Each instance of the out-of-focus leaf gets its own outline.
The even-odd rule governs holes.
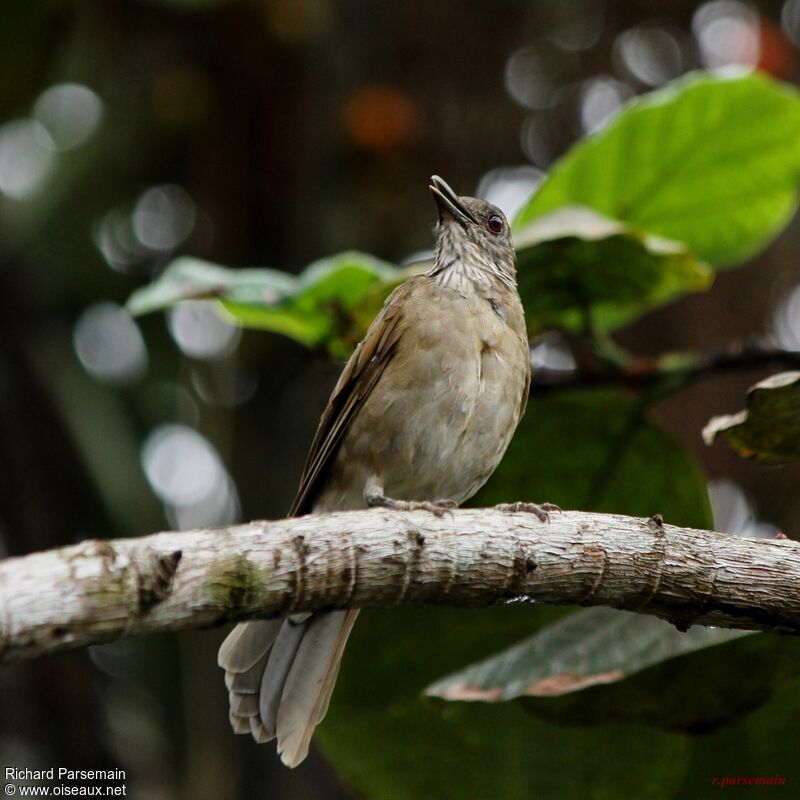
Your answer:
[[[702,431],[706,444],[712,444],[717,435],[722,433],[731,445],[740,455],[771,463],[787,463],[800,459],[800,371],[791,371],[774,375],[752,386],[748,391],[746,409],[735,414],[713,417]]]
[[[800,639],[766,634],[751,635],[651,666],[623,681],[555,697],[522,698],[510,703],[446,703],[420,698],[419,692],[435,679],[526,636],[563,613],[557,609],[516,605],[481,610],[437,608],[363,612],[349,642],[330,710],[316,735],[339,773],[361,794],[374,800],[414,800],[445,795],[471,800],[549,798],[698,798],[719,792],[710,782],[714,775],[795,775],[797,764],[796,732],[800,715]]]
[[[704,477],[698,467],[680,445],[666,432],[641,416],[635,402],[622,392],[610,389],[572,392],[537,398],[535,382],[527,411],[503,460],[485,487],[469,502],[479,507],[517,499],[552,502],[564,508],[601,511],[639,516],[661,513],[669,523],[707,529],[712,523]]]
[[[191,258],[181,258],[172,263],[156,281],[134,293],[128,301],[128,309],[134,314],[142,314],[165,308],[185,299],[212,298],[220,300],[226,311],[241,324],[286,335],[310,347],[327,346],[336,357],[346,356],[358,339],[353,320],[356,311],[376,287],[396,280],[399,272],[395,267],[366,254],[347,252],[313,263],[298,277],[270,269],[228,269]]]
[[[277,307],[265,308],[253,303],[225,302],[225,307],[233,316],[249,326],[291,335],[309,346],[327,346],[335,357],[347,355],[357,341],[352,341],[352,316],[354,311],[369,292],[379,284],[393,279],[397,272],[396,268],[369,255],[353,252],[349,252],[314,262],[300,275],[298,291]],[[288,331],[303,331],[299,337]]]
[[[497,702],[526,697],[555,697],[594,686],[622,680],[654,664],[700,649],[741,637],[749,632],[695,626],[683,634],[665,621],[647,616],[604,608],[588,608],[561,619],[507,650],[437,681],[426,689],[426,694],[448,700],[467,700]]]
[[[376,800],[414,800],[447,796],[473,800],[521,800],[556,797],[560,800],[632,796],[644,800],[660,800],[681,784],[692,745],[685,737],[636,726],[605,726],[595,729],[558,727],[522,713],[512,704],[444,704],[421,698],[420,691],[435,678],[524,634],[560,613],[554,609],[508,606],[478,610],[435,608],[362,612],[349,643],[329,712],[316,734],[339,774],[361,795]]]
[[[702,258],[718,267],[740,262],[764,247],[786,224],[796,208],[800,172],[800,96],[796,90],[760,74],[722,76],[717,73],[694,73],[650,94],[633,100],[602,130],[575,145],[555,167],[515,220],[516,230],[543,214],[566,205],[580,204],[653,233],[683,242]]]
[[[462,698],[499,700],[507,697],[542,719],[569,725],[600,725],[606,731],[610,722],[630,722],[681,731],[710,731],[741,717],[769,700],[772,694],[800,674],[800,644],[781,636],[742,636],[736,632],[695,629],[684,635],[659,620],[603,610],[583,611],[467,672],[460,688]],[[640,516],[661,512],[674,523],[703,528],[711,525],[705,483],[697,466],[670,436],[642,417],[633,401],[617,391],[605,390],[536,398],[534,383],[532,401],[503,462],[475,502],[486,505],[517,498],[555,502],[564,507],[609,511]]]
[[[576,328],[585,322],[586,311],[590,311],[593,324],[607,329],[621,324],[684,293],[708,288],[713,280],[713,272],[709,266],[697,258],[681,243],[650,235],[584,207],[570,206],[551,212],[522,227],[515,235],[518,263],[518,281],[529,327],[544,323]]]
[[[140,315],[167,308],[182,300],[224,298],[232,302],[268,307],[278,305],[299,290],[299,279],[281,271],[266,269],[229,269],[192,257],[181,257],[172,262],[154,282],[135,291],[128,300],[127,307],[131,314]]]
[[[652,665],[619,682],[604,685],[597,684],[579,692],[551,697],[523,697],[515,701],[516,705],[542,719],[562,724],[593,725],[621,722],[646,724],[664,730],[707,734],[752,713],[800,676],[800,642],[796,638],[769,634],[731,636],[730,641],[694,650]],[[723,633],[712,629],[709,634]]]

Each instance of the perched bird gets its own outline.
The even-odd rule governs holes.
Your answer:
[[[325,410],[310,449],[290,515],[381,506],[400,509],[425,508],[437,513],[463,503],[487,481],[505,452],[526,405],[530,378],[530,359],[522,306],[516,285],[515,256],[507,220],[499,209],[484,200],[457,196],[442,178],[432,177],[430,188],[438,208],[434,265],[427,273],[412,277],[392,292],[343,370]],[[224,670],[230,701],[230,720],[235,733],[251,733],[258,743],[277,737],[277,750],[286,766],[294,767],[306,757],[314,727],[324,718],[339,668],[343,649],[359,610],[293,614],[284,619],[256,620],[238,624],[219,648],[218,663]]]

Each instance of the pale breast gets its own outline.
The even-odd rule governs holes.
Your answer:
[[[460,503],[476,492],[490,476],[504,454],[522,412],[522,399],[529,381],[529,359],[527,343],[519,333],[522,312],[517,297],[515,308],[499,308],[480,296],[468,298],[445,288],[410,297],[404,309],[404,331],[394,356],[345,435],[322,494],[322,506],[329,508],[362,506],[364,485],[371,476],[378,476],[388,497],[411,500],[450,499]],[[508,314],[514,315],[515,331],[509,324]]]

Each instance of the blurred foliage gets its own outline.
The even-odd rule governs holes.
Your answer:
[[[594,731],[556,727],[520,713],[513,705],[447,704],[420,700],[419,692],[432,681],[482,654],[526,634],[558,615],[556,610],[514,606],[480,610],[435,608],[363,612],[350,639],[331,708],[317,734],[342,775],[361,795],[377,800],[409,800],[423,797],[506,798],[556,797],[563,798],[612,797],[663,798],[680,786],[690,744],[680,737],[635,727],[609,726]]]
[[[591,315],[591,323],[598,331],[615,328],[685,293],[707,289],[713,281],[713,270],[680,243],[651,235],[582,207],[568,206],[538,218],[521,228],[515,235],[517,251],[519,291],[523,299],[529,330],[551,325],[570,330],[581,330]]]
[[[598,329],[615,328],[682,294],[708,288],[714,275],[704,260],[718,266],[739,262],[765,246],[784,226],[795,209],[800,160],[800,94],[759,74],[729,78],[697,73],[629,104],[608,126],[574,147],[551,171],[549,177],[518,214],[515,223],[519,283],[530,331],[549,324],[578,330],[589,317]],[[284,334],[310,347],[327,347],[337,358],[347,354],[359,339],[383,299],[412,269],[401,270],[362,253],[345,253],[313,264],[298,278],[273,270],[246,269],[226,272],[223,268],[179,258],[151,285],[135,292],[127,306],[136,315],[163,308],[187,298],[214,297],[243,325]],[[754,130],[749,114],[760,120]]]
[[[800,460],[800,372],[793,371],[778,374],[766,379],[751,387],[747,395],[747,409],[735,414],[719,416],[710,420],[702,433],[708,445],[721,433],[730,444],[740,455],[768,463],[786,463]]]
[[[641,724],[661,730],[705,734],[719,730],[747,716],[785,691],[797,687],[800,676],[800,643],[796,639],[775,634],[740,635],[748,632],[707,629],[698,636],[692,628],[688,634],[673,632],[671,637],[651,636],[649,643],[661,649],[663,640],[675,642],[681,635],[689,640],[684,653],[675,652],[676,657],[661,661],[655,657],[649,666],[622,682],[591,686],[583,691],[557,697],[524,697],[517,701],[524,710],[544,720],[567,725],[599,725],[618,722]],[[653,630],[651,617],[641,630]]]
[[[271,269],[228,269],[192,258],[182,257],[171,263],[154,283],[135,292],[127,302],[131,314],[139,315],[166,308],[186,299],[218,299],[227,314],[244,326],[285,335],[308,347],[326,347],[334,357],[346,357],[358,341],[385,297],[401,278],[402,273],[392,266],[366,254],[349,252],[315,262],[298,276]],[[364,314],[364,304],[369,306],[371,313]],[[362,329],[354,328],[359,322],[365,325]]]
[[[588,608],[567,616],[508,649],[435,682],[424,693],[447,700],[495,702],[514,700],[525,710],[549,722],[572,725],[601,725],[612,721],[645,724],[662,730],[707,733],[749,714],[800,677],[800,642],[793,638],[718,628],[693,627],[682,633],[668,623],[652,617],[604,608]],[[745,671],[751,678],[742,682]]]
[[[747,635],[748,631],[696,627],[682,633],[667,622],[649,616],[603,608],[588,608],[570,615],[505,651],[439,680],[426,689],[426,695],[451,700],[480,700],[491,702],[528,697],[556,697],[593,686],[615,682],[660,662],[707,647]]]
[[[342,776],[361,794],[374,800],[405,800],[442,795],[467,798],[653,798],[705,796],[712,774],[795,774],[797,711],[800,693],[797,668],[800,643],[791,638],[758,634],[653,664],[623,682],[592,687],[562,697],[521,699],[510,703],[446,703],[418,696],[425,686],[469,662],[545,626],[564,612],[522,605],[478,610],[434,608],[363,612],[350,639],[331,708],[317,735]],[[635,643],[605,636],[601,628],[574,646],[577,651],[593,644],[599,658],[604,644],[618,652]],[[652,660],[668,654],[659,638],[650,638],[650,646],[661,650]],[[738,721],[749,712],[752,728]],[[673,630],[672,643],[681,637]]]
[[[631,101],[608,126],[576,145],[552,169],[542,187],[515,217],[516,228],[563,205],[581,204],[645,230],[683,242],[700,257],[718,267],[739,263],[762,249],[786,225],[796,209],[800,174],[800,93],[761,74],[728,77],[706,73],[691,74],[652,93]]]
[[[427,695],[450,700],[497,702],[514,699],[527,711],[547,721],[564,724],[595,725],[613,722],[643,723],[665,730],[708,733],[762,706],[777,691],[800,678],[800,642],[788,637],[717,628],[693,627],[684,633],[658,618],[601,608],[588,608],[567,616],[507,650],[441,679],[425,690]],[[698,697],[695,687],[699,684],[706,688]],[[752,676],[743,686],[741,674]]]

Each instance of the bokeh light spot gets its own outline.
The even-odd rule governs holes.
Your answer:
[[[126,272],[132,267],[140,263],[151,254],[136,237],[133,231],[129,212],[120,206],[109,210],[96,225],[93,232],[93,237],[95,244],[110,267],[117,271]]]
[[[531,110],[543,110],[552,107],[556,101],[558,89],[578,77],[580,73],[578,61],[574,55],[562,51],[543,42],[539,42],[535,46],[522,48],[513,52],[506,61],[504,76],[506,92],[520,105]]]
[[[241,336],[241,329],[223,319],[216,309],[216,304],[210,301],[185,301],[174,307],[169,313],[168,324],[173,338],[183,353],[190,357],[203,360],[212,360],[222,358],[230,354],[235,348]]]
[[[177,424],[168,424],[157,427],[147,438],[142,449],[142,463],[148,480],[155,493],[165,502],[174,505],[190,505],[206,498],[225,477],[225,471],[216,451],[204,437],[189,427]]]
[[[759,63],[760,51],[759,20],[757,13],[752,7],[738,0],[713,0],[697,8],[692,20],[692,29],[697,40],[703,64],[710,68],[719,68],[734,64],[747,66],[753,68]]]
[[[242,369],[231,360],[221,360],[208,365],[198,365],[192,371],[192,384],[199,397],[207,404],[229,408],[243,405],[252,398],[255,393],[258,383],[257,373]]]
[[[621,107],[634,93],[631,87],[624,83],[608,76],[601,76],[585,82],[582,87],[580,102],[580,108],[581,128],[588,133],[595,132],[610,121]]]
[[[788,294],[782,297],[773,314],[772,325],[773,334],[778,344],[785,349],[796,351],[800,350],[800,286],[795,286]]]
[[[571,372],[575,370],[576,366],[575,360],[563,335],[556,331],[550,331],[532,340],[530,353],[532,369],[537,370],[546,370],[564,372]]]
[[[147,366],[147,353],[143,338],[136,323],[125,309],[111,302],[102,302],[91,306],[83,312],[76,323],[73,335],[73,345],[80,361],[90,375],[100,381],[118,384],[129,383],[142,376]]]
[[[589,49],[598,42],[604,31],[606,11],[604,0],[540,0],[537,10],[542,34],[551,42],[564,50],[575,51],[583,51]]]
[[[196,208],[191,196],[180,186],[164,184],[149,188],[137,200],[131,219],[132,226],[134,233],[141,244],[154,251],[170,251],[186,240],[193,231],[196,219]]]
[[[794,45],[800,47],[800,0],[787,0],[782,7],[781,16],[781,27],[784,33]]]
[[[225,524],[238,520],[240,509],[236,489],[215,448],[196,430],[180,424],[167,424],[158,427],[148,436],[142,447],[141,460],[144,471],[153,490],[164,503],[169,523],[177,529]]]
[[[758,520],[753,505],[741,487],[735,482],[726,478],[720,478],[709,481],[707,488],[712,511],[715,530],[738,534],[742,536],[761,538],[773,538],[778,531],[777,527],[769,523]]]
[[[48,139],[57,150],[70,150],[83,144],[95,133],[101,122],[103,114],[103,104],[98,95],[88,87],[72,83],[65,83],[50,87],[41,94],[34,105],[33,115],[49,133]]]
[[[525,117],[520,130],[520,146],[526,157],[534,164],[543,168],[547,167],[558,155],[560,146],[559,133],[555,128],[552,119],[544,112],[532,112]]]
[[[346,126],[353,140],[363,148],[375,150],[389,150],[408,143],[417,135],[419,112],[414,102],[408,94],[394,86],[373,84],[361,88],[353,92],[346,101],[344,114]]]
[[[621,33],[614,42],[613,57],[616,69],[621,74],[631,76],[646,86],[655,87],[677,77],[686,69],[688,60],[685,54],[681,31],[668,29],[664,27],[651,24],[631,28]]]
[[[54,148],[48,132],[37,120],[27,119],[19,119],[7,123],[0,127],[0,193],[12,199],[21,200],[28,199],[40,189],[55,163]]]
[[[500,208],[510,221],[519,209],[532,195],[534,191],[544,177],[544,172],[532,166],[522,165],[523,166],[497,168],[488,172],[481,178],[476,191],[476,196],[484,198]]]

